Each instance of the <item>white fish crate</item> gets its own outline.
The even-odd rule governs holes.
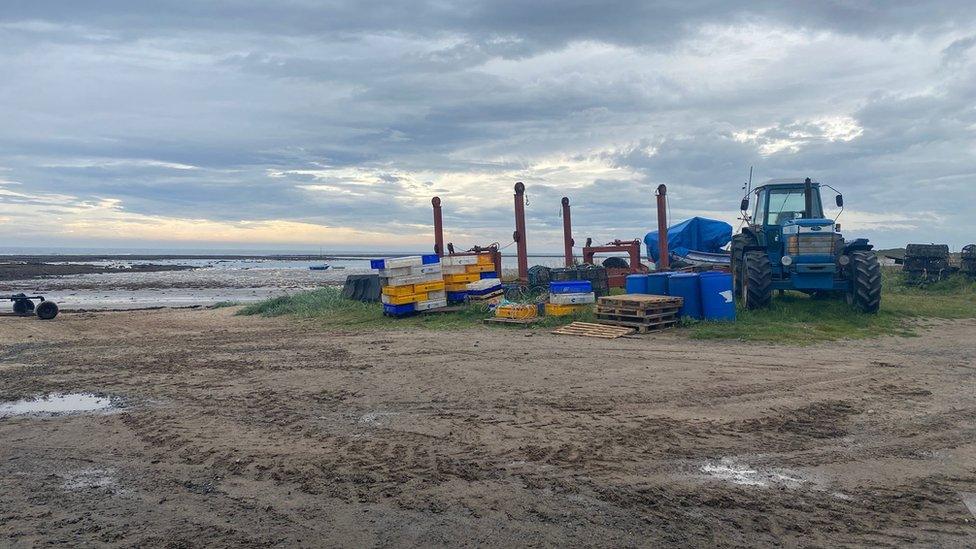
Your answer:
[[[596,303],[595,294],[591,292],[592,293],[574,293],[550,294],[549,302],[558,305],[568,305],[589,304]]]

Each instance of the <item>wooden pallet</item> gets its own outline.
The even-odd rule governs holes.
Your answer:
[[[677,318],[665,319],[661,319],[648,322],[640,321],[615,319],[598,317],[597,320],[602,324],[624,327],[628,327],[634,329],[638,333],[643,334],[656,331],[661,331],[675,326],[677,323]]]
[[[592,337],[607,339],[614,339],[634,333],[634,329],[629,327],[615,326],[582,322],[575,322],[561,327],[553,331],[552,334]]]
[[[598,307],[595,312],[598,318],[621,319],[619,320],[632,319],[635,321],[666,319],[672,317],[676,317],[680,309],[677,307],[663,307],[659,309],[655,309],[643,310],[639,309],[617,308]]]
[[[598,305],[604,307],[608,307],[634,309],[644,310],[665,307],[676,307],[680,308],[683,304],[683,298],[679,297],[644,294],[626,294],[622,295],[600,297],[598,300]]]
[[[484,319],[482,323],[489,324],[523,325],[522,326],[534,324],[541,321],[543,317],[524,318],[520,319],[499,317],[493,317]]]

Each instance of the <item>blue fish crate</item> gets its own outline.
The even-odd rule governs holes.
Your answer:
[[[385,259],[371,259],[370,262],[370,268],[379,270],[385,268]]]
[[[449,290],[446,294],[446,298],[449,303],[462,303],[466,300],[468,293],[465,291],[457,291],[453,292]]]
[[[427,265],[432,264],[436,264],[440,263],[440,257],[436,254],[426,254],[421,256],[423,265]]]
[[[383,304],[384,315],[388,316],[397,317],[409,316],[415,313],[415,303],[409,303],[407,304],[399,305]]]
[[[497,273],[493,271],[491,272],[484,272],[480,273],[480,277],[481,279],[494,278],[498,278]]]
[[[578,293],[589,293],[593,291],[591,281],[587,280],[571,280],[567,281],[556,281],[550,282],[550,292],[555,294]]]

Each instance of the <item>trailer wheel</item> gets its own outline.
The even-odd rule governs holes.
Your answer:
[[[880,307],[882,280],[880,266],[876,255],[869,251],[855,251],[850,254],[851,284],[846,294],[846,300],[848,304],[854,306],[862,312],[867,313],[877,313]]]
[[[33,312],[35,307],[32,301],[28,299],[15,299],[13,305],[13,310],[15,314],[20,315],[28,315]]]
[[[39,319],[44,320],[49,320],[54,318],[58,315],[59,309],[55,303],[51,301],[44,301],[39,304],[36,309],[36,314]]]
[[[751,251],[744,254],[742,263],[740,277],[742,285],[740,294],[743,305],[748,309],[759,309],[769,305],[772,298],[772,267],[769,258],[764,251]]]

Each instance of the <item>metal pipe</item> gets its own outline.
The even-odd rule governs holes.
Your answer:
[[[656,267],[658,271],[666,271],[670,269],[669,259],[667,213],[666,192],[667,190],[666,185],[662,184],[657,188],[657,204],[659,256]]]
[[[562,207],[562,211],[564,238],[564,247],[565,263],[566,267],[573,267],[575,262],[573,252],[574,241],[572,237],[572,233],[570,207],[570,202],[568,197],[561,198]]]
[[[810,178],[806,178],[804,182],[804,195],[805,205],[804,216],[807,220],[813,218],[813,201],[812,182]]]
[[[514,187],[515,192],[514,196],[515,212],[515,231],[513,234],[513,240],[517,243],[518,265],[518,276],[521,283],[528,283],[528,275],[526,235],[525,213],[524,206],[524,195],[525,187],[522,182],[517,182]]]
[[[433,208],[434,238],[434,252],[439,256],[444,256],[444,242],[442,216],[441,199],[435,196],[431,201]]]

